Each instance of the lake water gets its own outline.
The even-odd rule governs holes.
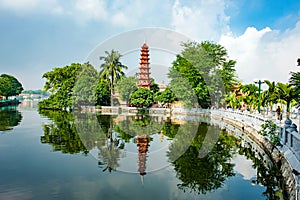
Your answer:
[[[110,116],[88,113],[38,112],[35,105],[22,103],[18,108],[5,109],[1,108],[0,116],[0,199],[144,199],[227,199],[279,199],[283,196],[282,184],[279,173],[270,160],[262,158],[261,153],[252,151],[251,145],[215,124],[212,124],[210,119],[186,120],[181,119],[169,120],[159,116],[154,117],[144,116]]]

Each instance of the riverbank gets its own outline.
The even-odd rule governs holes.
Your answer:
[[[13,99],[15,100],[0,100],[0,107],[13,106],[18,106],[16,105],[20,104],[19,100]]]

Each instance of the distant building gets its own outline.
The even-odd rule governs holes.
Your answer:
[[[165,91],[166,87],[167,87],[163,81],[159,86],[159,92],[161,92]]]

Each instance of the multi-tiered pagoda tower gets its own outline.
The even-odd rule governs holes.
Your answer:
[[[140,88],[146,88],[150,89],[150,84],[151,86],[150,79],[150,74],[149,51],[148,47],[146,43],[145,42],[141,48],[140,61],[140,65],[139,69],[140,69],[139,75],[139,79],[138,86]]]

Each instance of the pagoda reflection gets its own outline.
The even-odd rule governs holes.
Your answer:
[[[148,135],[144,134],[143,135],[139,135],[136,137],[136,141],[138,150],[138,170],[142,178],[142,182],[143,182],[143,178],[145,174],[146,176],[146,167],[147,155],[149,144],[149,139]]]

